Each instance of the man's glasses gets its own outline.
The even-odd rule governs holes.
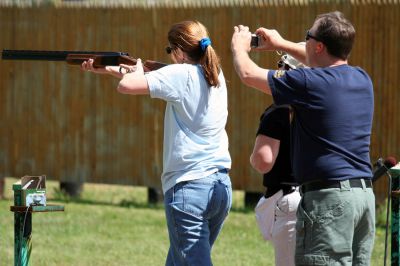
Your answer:
[[[313,39],[319,42],[322,42],[321,39],[315,36],[310,33],[310,31],[309,29],[306,33],[305,40],[308,41],[309,39]]]
[[[165,50],[167,54],[171,54],[171,53],[173,49],[171,47],[167,46],[166,48],[165,46]]]

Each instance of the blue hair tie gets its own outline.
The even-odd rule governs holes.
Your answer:
[[[211,45],[211,40],[207,37],[203,38],[199,41],[200,46],[202,51],[205,51],[208,46]]]

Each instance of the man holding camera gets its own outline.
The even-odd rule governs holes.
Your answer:
[[[373,245],[375,229],[375,199],[371,184],[372,173],[370,163],[369,151],[373,112],[373,85],[368,75],[362,68],[349,66],[347,61],[355,38],[355,31],[353,26],[339,11],[318,15],[313,25],[306,35],[306,47],[283,39],[277,31],[260,28],[255,33],[260,37],[258,50],[285,51],[311,68],[301,68],[289,71],[264,69],[256,65],[249,57],[251,37],[248,27],[242,25],[235,27],[231,45],[235,69],[243,83],[273,96],[274,103],[278,105],[289,104],[294,111],[291,136],[292,167],[296,181],[301,185],[300,190],[302,198],[297,210],[295,265],[369,265]]]

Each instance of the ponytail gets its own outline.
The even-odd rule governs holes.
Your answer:
[[[200,47],[201,49],[204,53],[201,57],[199,62],[203,69],[205,77],[210,86],[219,87],[220,83],[218,78],[220,69],[220,62],[219,58],[211,45],[211,42],[209,38],[204,38],[198,43],[200,43]],[[202,40],[208,40],[209,44],[205,46],[206,45],[201,45],[205,42]]]
[[[207,30],[204,25],[197,21],[183,21],[172,26],[168,34],[168,39],[171,45],[179,47],[195,62],[196,62],[202,66],[205,78],[207,82],[210,86],[218,87],[220,83],[218,78],[220,70],[220,61],[218,56],[212,46]]]

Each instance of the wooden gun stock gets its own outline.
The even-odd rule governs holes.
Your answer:
[[[88,59],[93,59],[93,66],[96,67],[113,66],[117,66],[121,64],[132,65],[136,65],[137,59],[133,58],[129,56],[107,56],[103,55],[85,54],[69,54],[66,58],[67,63],[73,65],[81,65],[85,61],[90,60]],[[143,67],[145,72],[149,72],[163,67],[167,65],[167,64],[160,62],[151,60],[147,60],[143,62]]]
[[[27,50],[3,50],[2,55],[2,60],[31,60],[54,61],[65,61],[71,65],[81,65],[85,61],[92,59],[94,60],[94,67],[117,66],[121,64],[132,65],[136,65],[137,60],[129,55],[128,53],[118,52],[103,52],[81,51],[49,51]],[[144,72],[149,72],[158,69],[167,65],[168,64],[150,60],[143,61]]]

